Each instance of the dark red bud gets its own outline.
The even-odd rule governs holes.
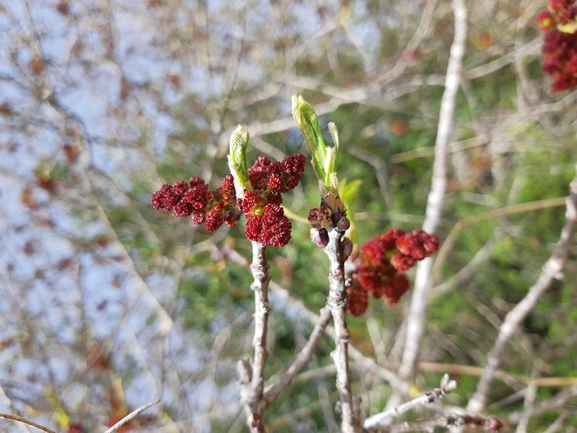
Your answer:
[[[337,223],[336,228],[338,231],[343,232],[344,232],[349,229],[350,225],[350,221],[347,219],[349,218],[342,216]]]
[[[349,238],[345,237],[342,242],[342,251],[345,258],[347,258],[352,254],[353,248],[353,244],[351,240]]]
[[[328,234],[326,229],[317,229],[311,228],[309,234],[311,241],[316,245],[321,248],[325,248],[328,244],[329,243],[329,239]]]

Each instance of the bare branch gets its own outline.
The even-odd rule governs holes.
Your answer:
[[[436,417],[429,420],[413,422],[411,423],[407,422],[387,427],[375,427],[366,430],[371,433],[393,433],[416,432],[433,432],[438,428],[461,427],[482,427],[487,431],[500,431],[502,424],[497,418],[465,415],[459,414],[448,414],[448,415]]]
[[[271,289],[271,296],[275,296],[275,305],[290,311],[291,316],[298,315],[301,320],[307,320],[314,325],[320,321],[319,316],[307,308],[302,301],[291,296],[290,292],[273,281],[271,281],[269,285]],[[365,368],[374,370],[382,379],[390,383],[393,388],[403,394],[408,394],[409,390],[409,385],[390,370],[376,363],[374,359],[366,356],[349,343],[349,352],[350,356]],[[248,267],[248,261],[243,257],[234,250],[224,246],[221,250],[229,259],[243,266]],[[333,327],[329,324],[325,329],[326,334],[335,339],[335,333]]]
[[[449,252],[453,246],[460,231],[464,228],[477,223],[502,216],[542,209],[561,206],[566,203],[566,197],[558,197],[511,205],[496,209],[469,217],[457,222],[449,235],[442,244],[437,254],[433,272],[433,278],[446,259]]]
[[[547,429],[544,433],[553,433],[557,432],[563,423],[563,422],[567,416],[566,414],[561,414]]]
[[[527,385],[534,383],[540,387],[559,387],[577,385],[577,377],[540,377],[534,378],[527,376],[511,373],[501,370],[496,370],[493,378],[505,381],[513,381]],[[418,365],[418,371],[441,373],[446,372],[457,375],[480,376],[484,373],[484,368],[466,365],[425,362],[420,362]]]
[[[292,364],[282,377],[268,390],[265,393],[263,397],[266,403],[268,407],[278,396],[292,381],[299,372],[303,369],[305,365],[309,363],[319,342],[324,334],[325,329],[329,322],[331,317],[331,310],[326,307],[321,310],[320,315],[312,332],[308,341],[301,350]]]
[[[530,409],[512,413],[508,416],[507,421],[513,425],[517,424],[522,418],[527,416],[532,417],[538,416],[545,412],[562,406],[568,399],[577,397],[577,384],[567,389],[560,392],[550,399],[533,406]]]
[[[440,387],[428,392],[423,395],[403,404],[375,415],[365,420],[364,424],[364,428],[367,429],[378,426],[411,410],[423,405],[435,402],[437,400],[442,398],[457,387],[457,382],[453,380],[449,380],[449,375],[445,374],[441,380]]]
[[[162,400],[159,398],[135,410],[126,416],[115,424],[110,428],[103,433],[112,433],[125,424],[134,418],[147,409],[159,403]]]
[[[426,218],[423,224],[423,230],[429,233],[434,233],[440,218],[443,204],[446,185],[446,154],[454,116],[456,96],[459,86],[461,71],[461,62],[464,54],[467,29],[467,10],[463,0],[453,0],[452,5],[455,18],[455,35],[451,49],[445,84],[445,90],[443,94],[435,147],[435,155],[432,184],[427,203]],[[400,372],[401,377],[408,378],[413,377],[418,357],[420,344],[423,332],[427,292],[433,259],[428,258],[418,264],[408,317],[405,345]]]
[[[19,416],[1,413],[0,414],[0,418],[6,419],[10,420],[29,425],[43,431],[47,433],[55,433],[54,431],[45,427],[28,420],[25,419]]]
[[[524,403],[525,411],[519,422],[517,426],[516,433],[527,433],[527,427],[531,417],[531,410],[533,407],[536,397],[538,387],[536,383],[532,382],[528,386],[524,396]],[[534,373],[538,373],[537,369],[534,366]]]
[[[342,433],[357,433],[360,429],[360,415],[353,410],[353,398],[351,390],[351,381],[348,354],[348,341],[350,336],[346,321],[347,296],[346,292],[344,266],[345,257],[343,253],[341,241],[343,233],[335,228],[328,228],[329,243],[323,250],[329,258],[329,280],[330,290],[327,303],[332,315],[335,329],[335,351],[331,354],[337,370],[337,389],[339,390],[342,414]]]
[[[247,416],[247,424],[252,433],[263,433],[267,431],[264,422],[263,415],[266,408],[266,403],[263,398],[264,384],[264,370],[268,356],[267,341],[268,315],[272,307],[268,299],[268,287],[271,277],[268,271],[269,267],[266,256],[266,248],[259,242],[252,241],[253,258],[250,267],[254,280],[251,287],[255,294],[255,332],[253,340],[254,354],[253,364],[246,358],[238,363],[241,388],[241,400],[245,405]]]
[[[570,194],[566,200],[566,221],[561,233],[560,241],[550,258],[545,264],[537,281],[529,290],[527,294],[507,315],[501,327],[495,344],[487,357],[487,365],[474,394],[467,406],[467,412],[472,413],[477,413],[483,409],[485,405],[490,384],[500,363],[501,356],[509,339],[542,295],[550,286],[553,280],[562,278],[562,271],[570,248],[572,244],[572,237],[577,221],[577,173],[570,185]]]

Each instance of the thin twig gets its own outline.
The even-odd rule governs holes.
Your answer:
[[[465,415],[459,414],[447,414],[449,415],[435,417],[429,420],[413,422],[407,422],[386,427],[374,427],[366,430],[367,432],[374,433],[393,433],[416,432],[432,432],[439,428],[444,428],[465,426],[476,427],[483,427],[485,431],[499,431],[502,424],[497,418]]]
[[[52,430],[40,425],[33,422],[25,419],[19,416],[1,413],[0,414],[0,418],[6,419],[18,422],[29,425],[43,431],[47,433],[57,433]]]
[[[381,425],[384,421],[389,421],[411,410],[426,404],[432,403],[448,394],[458,386],[455,380],[449,380],[449,375],[445,374],[441,380],[439,388],[436,388],[431,391],[408,402],[370,417],[365,420],[364,424],[364,428],[367,429]]]
[[[566,197],[552,198],[516,204],[492,210],[465,218],[457,222],[449,235],[443,242],[437,254],[433,272],[433,280],[445,261],[447,256],[454,244],[458,235],[462,229],[474,224],[491,219],[497,218],[502,216],[542,209],[561,206],[566,203]]]
[[[318,315],[308,309],[301,300],[292,297],[289,291],[272,281],[269,284],[271,291],[271,297],[275,296],[275,305],[280,308],[286,310],[292,316],[297,315],[300,320],[306,320],[312,324],[318,323],[320,319]],[[390,370],[376,363],[374,359],[366,356],[352,345],[349,343],[349,355],[365,368],[375,371],[384,380],[390,383],[393,388],[399,391],[403,394],[409,394],[409,387],[407,383],[398,378],[398,376]],[[236,251],[227,247],[222,247],[218,250],[228,258],[228,259],[245,267],[249,266],[247,260]],[[329,324],[325,329],[326,334],[335,340],[335,333],[333,327]],[[211,249],[215,251],[216,247]]]
[[[531,413],[530,411],[533,407],[537,394],[538,386],[533,382],[528,386],[524,396],[524,405],[525,411],[519,422],[515,433],[527,433],[527,427],[531,418]],[[537,368],[533,367],[533,372],[535,377],[539,373]]]
[[[332,355],[337,371],[337,380],[336,385],[340,395],[342,418],[342,433],[357,433],[360,429],[360,423],[359,414],[356,414],[353,408],[353,398],[351,390],[351,378],[349,366],[348,349],[349,332],[346,321],[347,293],[346,294],[344,265],[345,257],[343,253],[341,241],[343,233],[334,228],[328,228],[329,242],[323,250],[329,258],[329,282],[330,288],[327,305],[330,309],[333,319],[335,330],[335,350]]]
[[[252,241],[253,258],[250,267],[254,280],[251,287],[255,294],[255,332],[253,340],[254,354],[254,360],[251,367],[249,360],[245,358],[238,363],[241,388],[241,399],[245,406],[247,414],[247,424],[252,433],[266,433],[263,416],[266,404],[263,398],[264,384],[264,370],[268,356],[268,350],[266,346],[267,339],[268,315],[272,307],[268,299],[268,287],[271,277],[268,272],[269,266],[267,261],[265,248],[261,243]]]
[[[449,279],[440,284],[435,286],[430,289],[429,293],[431,297],[437,297],[445,295],[460,284],[467,280],[471,279],[475,272],[480,266],[480,264],[486,261],[491,255],[498,239],[502,236],[502,230],[494,230],[492,235],[485,243],[475,254],[475,255],[468,263]],[[435,271],[438,267],[437,264],[439,260],[438,255],[437,257],[432,272],[430,283],[432,285],[435,278]]]
[[[428,198],[426,212],[426,218],[423,224],[423,230],[429,233],[434,233],[440,220],[446,186],[446,154],[454,116],[456,96],[459,86],[461,71],[461,62],[464,54],[467,29],[467,9],[463,0],[453,0],[452,4],[455,20],[455,34],[451,49],[442,101],[435,147],[435,156],[431,189]],[[417,268],[413,292],[409,309],[405,344],[400,371],[400,376],[406,379],[413,376],[418,357],[424,325],[424,318],[429,280],[433,260],[429,258],[420,262]]]
[[[566,220],[562,230],[559,243],[548,260],[545,264],[537,281],[529,290],[527,294],[507,315],[500,329],[496,342],[487,357],[487,364],[473,396],[468,402],[467,409],[468,413],[477,413],[484,408],[491,382],[500,363],[501,356],[508,341],[519,325],[529,313],[543,294],[550,286],[553,280],[562,278],[562,271],[572,243],[572,237],[577,221],[577,173],[570,185],[570,194],[566,200]]]
[[[517,424],[523,417],[528,416],[533,417],[538,416],[547,411],[558,408],[571,398],[577,397],[577,384],[565,390],[560,392],[551,398],[531,407],[530,409],[512,413],[507,418],[508,422],[513,425]]]
[[[132,420],[142,412],[151,407],[159,403],[162,399],[158,398],[157,399],[135,410],[123,418],[103,433],[112,433],[114,432],[123,425]]]
[[[567,416],[568,415],[564,413],[559,416],[543,433],[555,433],[562,425],[564,421]]]
[[[319,318],[307,342],[303,347],[292,364],[280,379],[269,389],[265,392],[263,397],[268,407],[278,396],[293,380],[298,373],[303,369],[305,365],[309,363],[312,358],[314,351],[324,334],[325,329],[329,322],[331,317],[331,313],[330,309],[325,307],[321,310]]]
[[[494,374],[495,379],[507,381],[511,380],[526,385],[533,383],[540,387],[559,387],[577,385],[577,377],[542,377],[534,378],[527,376],[511,373],[501,370],[496,370]],[[447,372],[456,375],[481,376],[486,369],[479,367],[457,364],[450,364],[426,362],[419,362],[417,370],[426,372],[441,373]]]

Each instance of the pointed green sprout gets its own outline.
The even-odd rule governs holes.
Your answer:
[[[339,141],[338,132],[336,127],[333,122],[328,125],[334,144],[333,148],[327,148],[324,142],[317,115],[313,107],[309,104],[299,95],[292,96],[292,111],[294,120],[301,131],[309,147],[311,154],[313,167],[317,177],[323,184],[325,191],[330,191],[336,193],[337,186],[336,175]]]
[[[244,195],[244,190],[251,190],[248,173],[248,166],[246,156],[246,151],[250,135],[248,130],[239,124],[232,134],[230,139],[228,161],[229,168],[233,176],[237,195],[242,198]]]

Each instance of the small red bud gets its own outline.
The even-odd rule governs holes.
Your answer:
[[[326,229],[319,229],[311,228],[310,231],[310,238],[312,242],[316,245],[321,248],[325,248],[328,244],[329,243],[329,239],[328,234]]]
[[[350,223],[349,219],[345,216],[342,216],[337,223],[336,228],[338,231],[343,232],[344,232],[349,229],[350,225]]]
[[[349,238],[345,237],[342,242],[342,251],[345,258],[347,258],[352,254],[353,248],[353,244],[351,240]]]

